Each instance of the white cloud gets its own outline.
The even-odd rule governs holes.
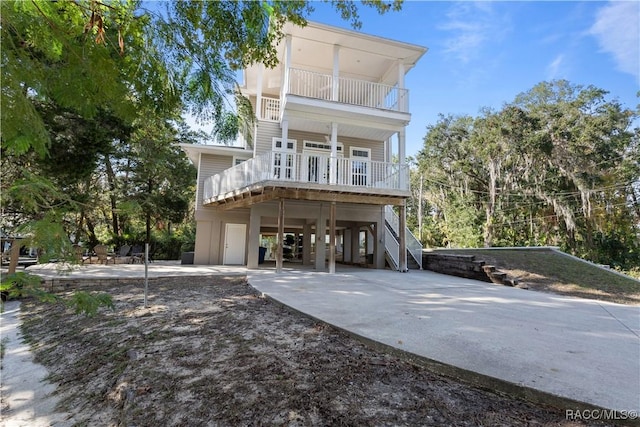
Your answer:
[[[555,58],[546,68],[547,78],[548,80],[552,80],[561,77],[561,67],[563,66],[564,56],[563,54],[558,54]]]
[[[640,81],[640,3],[635,1],[610,1],[606,6],[600,9],[597,13],[595,22],[588,32],[597,38],[601,50],[613,56],[619,70],[634,76]]]
[[[467,63],[479,56],[480,49],[489,42],[502,39],[507,29],[504,20],[497,16],[492,7],[492,3],[486,2],[462,2],[454,4],[447,14],[447,21],[440,25],[439,29],[453,33],[451,37],[444,41],[444,52],[456,58],[463,63]]]

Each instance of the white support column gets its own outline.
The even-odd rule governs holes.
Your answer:
[[[406,166],[406,133],[405,129],[398,132],[398,153],[400,173],[399,178],[400,189],[404,189],[408,187],[407,179],[408,175],[404,170]]]
[[[282,148],[286,150],[287,145],[288,135],[288,120],[283,120],[281,125],[282,135]]]
[[[351,252],[352,256],[351,257],[352,263],[357,264],[360,262],[360,227],[357,223],[351,227]]]
[[[380,206],[380,216],[375,228],[376,234],[376,247],[375,251],[376,263],[376,268],[381,269],[385,269],[385,254],[386,250],[385,237],[385,206]]]
[[[278,241],[277,245],[276,266],[276,273],[281,273],[282,272],[284,256],[283,258],[284,232],[284,220],[285,216],[284,209],[284,198],[279,199],[278,225]]]
[[[263,64],[259,64],[258,69],[257,83],[256,94],[256,105],[255,116],[257,120],[263,119],[262,114],[263,116],[262,105],[262,98],[263,76],[263,72],[264,68]]]
[[[256,206],[252,207],[250,212],[249,233],[247,264],[247,268],[252,269],[258,268],[259,260],[259,249],[260,243],[259,239],[261,222],[261,217]]]
[[[334,45],[333,50],[333,62],[332,85],[332,101],[338,101],[339,97],[339,57],[340,45]]]
[[[331,144],[330,167],[330,177],[329,181],[331,185],[335,185],[337,182],[337,144],[338,124],[332,121],[331,126]]]
[[[336,236],[336,202],[331,202],[330,208],[329,223],[329,232],[330,237],[329,244],[329,273],[335,273],[335,268]]]
[[[343,232],[343,261],[348,264],[352,262],[352,237],[351,239],[352,233],[352,228],[345,228]]]
[[[316,224],[316,231],[315,235],[316,245],[316,252],[315,269],[320,271],[324,271],[325,267],[326,253],[326,215],[324,211],[324,206],[321,202],[318,214]]]
[[[399,228],[398,232],[399,236],[399,272],[408,272],[407,263],[406,233],[406,214],[405,201],[399,206]]]
[[[281,89],[281,104],[285,94],[289,93],[290,71],[292,62],[291,58],[292,52],[291,48],[292,44],[292,39],[290,34],[285,35],[285,50],[284,71],[283,82]]]
[[[311,224],[303,224],[303,236],[302,251],[303,249],[302,258],[302,265],[311,265]]]
[[[402,90],[405,89],[405,67],[403,62],[399,60],[398,65],[398,87],[399,91],[398,96],[398,108],[400,112],[408,112],[408,100],[405,95],[406,91]]]

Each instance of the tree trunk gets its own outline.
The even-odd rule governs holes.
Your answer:
[[[96,244],[97,246],[98,242],[95,233],[95,226],[89,219],[85,217],[85,223],[87,227],[87,232],[89,240],[89,249],[92,249]]]
[[[115,176],[110,160],[109,156],[105,154],[105,168],[110,192],[109,196],[111,209],[113,231],[114,235],[119,236],[121,235],[118,218],[117,207],[117,200],[115,192],[116,189]]]
[[[494,235],[493,221],[495,210],[497,187],[497,169],[498,167],[495,160],[491,159],[489,163],[489,199],[486,206],[486,217],[484,239],[484,247],[491,247]]]

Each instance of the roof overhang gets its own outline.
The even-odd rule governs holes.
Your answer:
[[[197,167],[199,163],[200,154],[220,155],[248,159],[253,156],[253,150],[246,149],[242,147],[219,145],[211,145],[193,144],[182,143],[178,144],[187,155],[193,164]]]
[[[283,29],[284,33],[292,36],[292,67],[310,69],[315,71],[330,74],[332,73],[334,53],[334,46],[339,46],[339,56],[341,75],[345,77],[386,84],[393,86],[398,82],[397,63],[403,64],[405,74],[416,65],[417,61],[429,50],[425,47],[341,28],[309,21],[304,28],[288,22]],[[263,69],[263,94],[277,95],[281,82],[281,66],[271,69]],[[256,84],[247,86],[247,82],[256,81],[261,65],[256,64],[244,70],[243,92],[247,95],[255,94]],[[285,63],[285,39],[283,38],[277,46],[277,54],[281,65]]]

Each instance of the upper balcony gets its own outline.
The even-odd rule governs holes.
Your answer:
[[[299,128],[315,133],[320,130],[307,128],[310,122],[337,122],[341,124],[341,133],[345,125],[396,131],[410,121],[408,91],[404,85],[405,76],[427,50],[423,47],[311,22],[303,28],[291,24],[285,28],[286,37],[276,46],[280,63],[272,69],[256,64],[244,70],[242,93],[256,101],[257,118],[275,121],[287,120],[290,128]],[[273,103],[266,108],[260,105],[266,102]],[[361,134],[353,134],[354,137],[368,138]],[[276,103],[278,114],[274,114]]]
[[[295,115],[291,111],[305,111],[309,113],[321,114],[325,116],[337,115],[343,118],[352,118],[356,120],[366,120],[375,122],[374,125],[380,123],[398,124],[405,125],[409,118],[409,93],[407,89],[380,83],[376,83],[364,80],[342,77],[335,78],[331,75],[291,67],[288,71],[288,85],[281,98],[277,98],[266,96],[259,98],[260,105],[256,106],[258,119],[269,121],[281,121],[286,108],[289,112],[289,118],[295,128]],[[304,123],[309,131],[308,124]]]
[[[395,204],[409,195],[408,166],[395,163],[371,161],[348,158],[334,158],[324,155],[278,152],[266,152],[231,168],[219,174],[206,178],[204,184],[203,205],[227,205],[235,207],[280,197],[296,199],[335,201],[339,200],[358,203]]]
[[[286,94],[327,101],[332,101],[344,104],[406,113],[409,111],[408,104],[408,90],[395,86],[350,78],[340,77],[336,79],[331,75],[294,68],[290,68],[288,86]]]

